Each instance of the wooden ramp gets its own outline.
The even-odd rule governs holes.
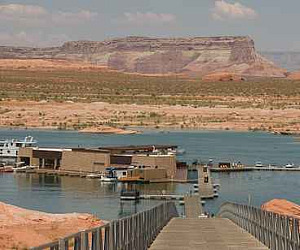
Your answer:
[[[248,233],[229,220],[221,218],[197,219],[193,219],[173,218],[157,237],[149,249],[152,250],[217,250],[266,250],[269,249]]]
[[[198,195],[188,196],[188,195],[184,197],[185,215],[186,218],[199,218],[199,216],[203,213],[203,209],[202,208],[200,196]]]

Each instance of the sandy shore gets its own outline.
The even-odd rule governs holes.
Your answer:
[[[118,104],[112,104],[101,102],[86,103],[33,101],[22,101],[10,100],[0,102],[0,126],[4,127],[8,127],[58,129],[73,129],[84,132],[91,133],[105,133],[128,134],[136,133],[136,131],[124,129],[128,126],[154,127],[165,128],[163,127],[175,128],[207,129],[220,130],[237,130],[241,131],[256,130],[275,132],[293,133],[297,134],[300,133],[300,110],[296,108],[282,109],[237,108],[219,107],[202,107],[180,106],[154,105]]]
[[[37,211],[29,210],[7,204],[0,202],[0,249],[27,249],[31,247],[36,246],[50,242],[79,231],[103,225],[104,222],[89,214],[74,213],[68,214],[51,214]]]

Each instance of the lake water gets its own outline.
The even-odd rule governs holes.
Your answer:
[[[205,131],[175,131],[165,132],[153,130],[144,130],[144,134],[132,135],[106,135],[82,134],[72,131],[9,130],[0,130],[0,139],[7,138],[22,138],[28,135],[35,136],[40,146],[63,147],[92,147],[108,145],[167,144],[177,145],[186,150],[186,154],[179,158],[190,162],[195,160],[206,162],[212,158],[214,162],[225,161],[240,161],[246,164],[253,164],[257,161],[261,161],[266,164],[270,163],[280,165],[290,162],[300,165],[300,143],[292,137],[281,136],[257,132]],[[158,201],[125,202],[121,203],[118,196],[123,184],[104,184],[96,180],[92,180],[70,177],[60,177],[18,174],[2,174],[0,178],[0,200],[9,203],[27,208],[56,213],[75,212],[87,212],[95,214],[104,219],[111,219],[126,215],[156,205]],[[219,198],[207,202],[205,210],[216,213],[220,204],[226,201],[232,201],[246,203],[250,200],[253,205],[259,206],[264,202],[274,198],[284,198],[300,204],[300,172],[271,172],[255,171],[251,172],[229,173],[213,173],[214,181],[220,184]],[[139,185],[135,187],[145,192],[166,190],[171,193],[185,193],[190,189],[190,184],[170,184],[157,184]]]

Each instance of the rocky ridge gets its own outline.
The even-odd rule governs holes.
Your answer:
[[[264,58],[256,52],[253,40],[248,37],[236,37],[227,36],[223,37],[164,38],[134,37],[130,37],[100,41],[76,41],[64,43],[61,47],[43,48],[10,47],[4,46],[0,46],[0,59],[49,59],[72,60],[104,66],[110,69],[133,73],[148,74],[163,74],[174,73],[192,76],[205,75],[211,73],[224,71],[244,75],[274,77],[285,77],[286,71],[276,66],[271,62]]]

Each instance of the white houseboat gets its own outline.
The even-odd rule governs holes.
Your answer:
[[[28,136],[23,139],[24,140],[13,139],[7,140],[9,139],[4,140],[0,140],[0,163],[9,164],[15,164],[18,156],[19,148],[24,147],[31,147],[35,146],[37,142],[35,141],[33,137],[29,136]]]

